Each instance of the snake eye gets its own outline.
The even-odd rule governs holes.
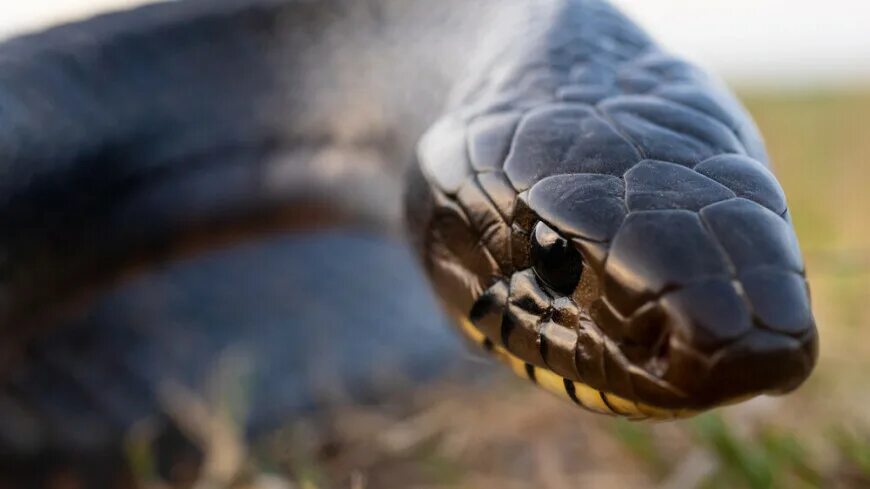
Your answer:
[[[541,281],[557,292],[567,295],[573,291],[579,281],[583,267],[581,255],[568,241],[543,222],[539,222],[535,227],[531,239],[531,260],[534,272]]]

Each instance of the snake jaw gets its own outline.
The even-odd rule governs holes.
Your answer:
[[[706,207],[699,213],[681,210],[631,213],[612,242],[599,244],[604,253],[588,254],[589,242],[577,246],[588,266],[573,294],[566,297],[548,288],[530,268],[515,271],[509,278],[499,278],[475,300],[470,320],[492,346],[501,348],[520,361],[621,398],[667,409],[704,409],[765,393],[782,393],[794,389],[809,375],[815,361],[817,339],[803,273],[795,270],[800,255],[791,249],[794,241],[790,227],[778,225],[782,218],[757,205],[738,198]],[[749,243],[750,252],[715,233],[724,221]],[[665,266],[668,273],[683,273],[682,280],[654,275]],[[686,265],[682,250],[688,249],[702,255]],[[653,295],[642,288],[658,282],[665,284]],[[737,222],[728,215],[738,209],[744,221]],[[770,260],[781,260],[786,266],[772,266]],[[771,300],[780,306],[774,307],[761,299]]]
[[[661,358],[654,356],[642,362],[628,356],[625,342],[620,342],[600,330],[596,322],[567,297],[550,298],[543,310],[538,299],[529,298],[530,286],[521,273],[519,279],[499,280],[480,296],[465,324],[466,335],[505,362],[520,376],[529,378],[545,388],[594,411],[636,418],[666,418],[683,417],[711,407],[734,403],[764,393],[784,393],[798,386],[811,371],[818,343],[812,330],[799,339],[772,334],[765,330],[754,331],[727,349],[723,348],[709,355],[700,350],[683,325],[667,324],[662,339],[667,346]],[[591,390],[582,400],[576,399],[576,391]],[[530,343],[526,337],[529,333],[537,336],[536,341]],[[606,399],[603,410],[597,399]],[[656,316],[665,321],[674,321],[664,316]],[[665,301],[661,297],[649,304]],[[531,287],[532,294],[542,292]],[[746,380],[748,375],[758,381]]]
[[[518,376],[529,379],[540,387],[595,413],[613,415],[635,419],[672,419],[693,415],[696,411],[679,407],[685,395],[627,361],[613,341],[600,332],[585,312],[569,297],[549,297],[544,310],[540,310],[543,290],[527,280],[533,276],[528,271],[509,280],[499,279],[479,297],[468,316],[459,315],[458,321],[465,336],[508,365]],[[615,385],[608,379],[607,364],[628,376],[634,377],[639,392],[656,392],[643,401],[633,392],[614,392]],[[529,342],[523,339],[530,333],[536,335],[535,348],[528,348]],[[663,397],[672,399],[664,405],[650,400]],[[539,295],[535,299],[528,294]]]

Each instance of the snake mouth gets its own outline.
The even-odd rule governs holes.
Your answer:
[[[628,318],[618,315],[603,296],[586,308],[577,305],[572,297],[556,297],[539,284],[530,271],[520,271],[507,280],[498,280],[477,299],[469,315],[473,338],[512,366],[515,372],[594,411],[636,418],[681,418],[713,407],[736,402],[762,394],[781,394],[797,388],[810,373],[817,357],[818,341],[813,321],[795,327],[795,315],[777,318],[768,311],[752,312],[741,300],[743,283],[713,280],[665,290],[636,309]],[[780,295],[789,293],[786,284],[773,284]],[[796,288],[792,304],[807,300]],[[584,401],[575,394],[584,389],[593,391]]]
[[[686,404],[695,409],[704,409],[764,394],[783,394],[795,389],[808,377],[814,366],[818,352],[818,336],[809,305],[809,296],[803,276],[793,272],[762,270],[734,278],[714,278],[666,290],[637,309],[627,318],[620,317],[602,297],[593,308],[596,325],[602,328],[630,362],[684,394]],[[761,296],[769,301],[758,301]]]
[[[628,361],[615,342],[598,329],[589,316],[570,297],[553,297],[538,285],[531,270],[515,273],[510,280],[498,280],[478,297],[469,315],[458,317],[463,334],[508,365],[518,376],[527,378],[539,386],[588,410],[598,413],[627,417],[631,419],[671,419],[694,415],[696,411],[686,407],[685,394]]]

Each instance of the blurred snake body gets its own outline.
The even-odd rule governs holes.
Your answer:
[[[735,98],[713,77],[662,50],[618,10],[600,0],[450,0],[190,1],[144,7],[11,40],[0,46],[0,335],[8,352],[35,333],[51,335],[52,325],[89,297],[135,271],[177,256],[274,232],[332,226],[371,228],[407,234],[443,304],[468,338],[507,363],[519,375],[592,411],[636,418],[674,418],[760,394],[793,390],[808,376],[816,360],[817,338],[802,261],[782,189],[771,172],[758,130]]]

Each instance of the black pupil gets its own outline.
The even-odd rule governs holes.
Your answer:
[[[566,295],[571,293],[579,281],[582,270],[582,260],[580,254],[570,243],[551,228],[542,222],[538,222],[534,229],[531,241],[531,258],[533,269],[538,278],[553,290]]]

